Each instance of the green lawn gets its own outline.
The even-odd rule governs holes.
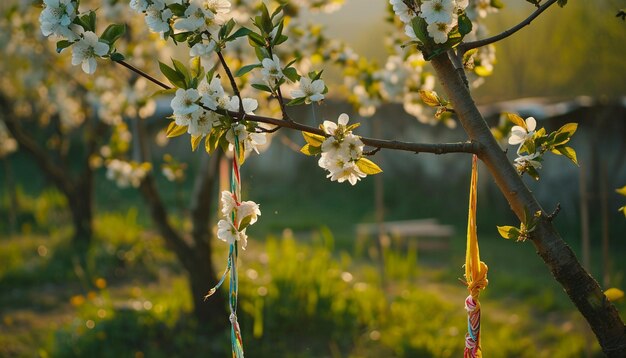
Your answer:
[[[283,237],[268,236],[260,240],[254,232],[248,251],[242,252],[240,275],[240,318],[248,357],[456,357],[462,354],[466,316],[463,307],[466,290],[456,279],[462,275],[464,237],[460,233],[447,251],[388,250],[383,266],[365,254],[354,254],[351,244],[339,240],[329,230],[318,228],[294,237],[287,231]],[[228,356],[228,333],[207,336],[189,315],[190,299],[185,278],[175,258],[163,248],[160,238],[138,222],[136,210],[125,213],[99,214],[96,223],[97,238],[89,255],[87,271],[79,268],[67,243],[70,229],[61,225],[48,235],[33,233],[0,238],[0,356],[162,357],[171,356]],[[481,238],[482,256],[489,266],[489,286],[481,297],[483,312],[483,347],[486,355],[496,357],[564,357],[583,356],[586,349],[599,355],[599,348],[586,330],[584,323],[533,251],[529,243],[515,243],[484,234]],[[226,248],[216,241],[216,263],[225,264]],[[619,303],[620,312],[626,312],[625,303]]]

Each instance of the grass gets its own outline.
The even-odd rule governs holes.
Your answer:
[[[284,235],[253,241],[241,256],[240,319],[248,355],[262,357],[457,357],[462,352],[466,316],[461,304],[468,292],[455,280],[462,275],[462,240],[456,238],[449,252],[390,251],[386,253],[385,278],[380,275],[381,267],[367,257],[355,255],[348,250],[337,248],[336,239],[327,228],[315,230],[304,242],[286,231]],[[159,239],[137,223],[137,213],[131,210],[124,214],[110,213],[98,216],[96,224],[98,238],[88,258],[92,275],[90,283],[73,267],[66,243],[69,236],[66,230],[59,230],[56,236],[23,235],[0,240],[0,256],[4,264],[0,272],[0,313],[0,356],[104,357],[141,356],[157,357],[222,356],[228,355],[228,333],[207,335],[189,315],[190,299],[184,276]],[[582,322],[556,284],[529,257],[529,244],[518,244],[493,237],[483,239],[483,257],[490,265],[490,285],[481,297],[483,308],[483,349],[493,357],[571,357],[585,354],[587,333]],[[216,260],[221,263],[226,255],[225,249],[217,244]],[[599,347],[594,342],[590,350],[598,355]],[[624,303],[618,306],[625,313]]]

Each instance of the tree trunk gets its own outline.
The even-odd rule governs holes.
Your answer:
[[[93,236],[93,179],[90,170],[80,181],[78,185],[72,186],[70,190],[65,193],[72,218],[72,222],[74,231],[71,240],[71,248],[75,255],[81,268],[86,275],[87,282],[91,282],[91,275],[87,263],[87,255]]]
[[[200,240],[194,237],[193,243],[189,243],[170,225],[167,213],[156,188],[156,184],[152,175],[148,174],[140,186],[140,190],[149,207],[152,220],[161,235],[164,239],[166,244],[176,255],[183,268],[187,271],[192,298],[194,315],[201,326],[208,326],[211,332],[227,326],[228,320],[225,299],[222,294],[217,293],[205,302],[204,297],[208,291],[217,281],[211,255],[211,247],[207,238]],[[223,318],[223,324],[219,321]]]
[[[558,234],[548,217],[527,187],[495,140],[482,116],[478,110],[467,88],[455,69],[447,55],[443,54],[433,59],[432,64],[464,128],[471,140],[479,142],[482,146],[479,156],[486,166],[503,194],[520,220],[523,218],[525,207],[531,212],[543,210],[536,229],[532,234],[531,239],[538,253],[550,270],[557,281],[561,284],[571,300],[587,321],[594,332],[605,354],[610,357],[626,357],[626,329],[616,309],[606,297],[597,282],[585,270],[569,247]]]

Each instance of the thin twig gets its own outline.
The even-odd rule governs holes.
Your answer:
[[[376,148],[370,151],[364,152],[363,151],[363,155],[368,156],[372,156],[376,154],[376,153],[382,149],[381,147],[376,147]]]
[[[278,82],[276,87],[277,93],[277,99],[279,103],[283,117],[284,120],[291,121],[291,119],[287,113],[286,110],[283,96],[281,90],[280,84]],[[269,45],[269,41],[266,41],[267,45],[266,47],[268,51],[270,57],[273,61],[273,54],[271,45]]]
[[[123,60],[112,60],[115,62],[125,67],[130,70],[147,79],[165,89],[171,89],[171,87],[167,85],[146,73],[135,67],[131,65]]]
[[[485,46],[501,40],[510,36],[524,27],[528,25],[538,16],[550,6],[557,2],[557,0],[548,0],[547,2],[539,7],[527,18],[515,26],[497,35],[487,38],[480,40],[464,43],[459,44],[457,51],[461,56],[469,50]]]
[[[239,110],[236,117],[239,120],[243,120],[245,115],[243,105],[243,101],[239,90],[234,77],[221,52],[222,51],[217,51],[218,56],[221,64],[225,71],[229,80],[234,93],[237,97],[239,101]]]

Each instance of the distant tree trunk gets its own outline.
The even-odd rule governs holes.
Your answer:
[[[223,294],[219,293],[211,296],[210,300],[205,302],[204,298],[208,291],[217,282],[216,275],[212,260],[212,248],[210,244],[211,234],[210,230],[211,206],[213,199],[212,193],[214,189],[217,176],[217,167],[220,155],[211,156],[203,155],[201,167],[197,173],[191,198],[191,216],[193,227],[190,239],[186,238],[172,227],[168,218],[168,212],[157,188],[154,176],[150,173],[145,177],[140,186],[140,191],[149,207],[153,222],[169,248],[176,254],[178,260],[186,271],[192,298],[194,316],[200,325],[207,328],[209,332],[226,328],[229,321],[226,311],[226,302]],[[141,161],[151,161],[148,145],[145,139],[147,135],[143,122],[136,118],[133,124],[134,136],[137,140],[136,144],[138,149],[136,153]]]
[[[68,205],[71,213],[74,230],[72,238],[72,245],[74,250],[79,254],[81,264],[86,270],[86,254],[93,237],[93,181],[91,171],[88,172],[87,177],[83,177],[77,185],[70,191],[66,195],[68,201]]]
[[[25,151],[33,158],[40,169],[62,194],[66,197],[71,214],[74,231],[72,239],[73,248],[84,255],[92,240],[93,232],[93,171],[90,167],[88,161],[90,156],[96,149],[96,143],[100,138],[95,131],[104,128],[99,125],[92,128],[94,132],[89,135],[85,144],[86,150],[80,164],[84,169],[76,178],[68,171],[63,163],[58,163],[50,151],[40,146],[38,141],[33,138],[30,134],[23,130],[20,122],[21,118],[14,114],[11,102],[0,93],[0,113],[9,131],[19,144],[19,148]],[[82,256],[81,263],[86,262]]]
[[[2,160],[5,171],[6,186],[9,197],[8,217],[9,221],[9,229],[10,233],[18,233],[17,222],[17,218],[19,210],[19,204],[11,164],[8,157],[4,157]]]
[[[560,236],[548,216],[538,203],[492,135],[490,130],[476,106],[468,89],[446,53],[433,58],[431,62],[449,99],[453,105],[460,121],[470,139],[479,142],[481,146],[480,158],[485,164],[501,191],[520,220],[524,217],[525,208],[531,212],[542,211],[537,227],[532,234],[531,240],[540,256],[556,279],[563,287],[570,299],[587,321],[594,332],[603,351],[609,357],[626,357],[626,328],[615,306],[609,301],[596,281],[582,266],[570,248]]]

